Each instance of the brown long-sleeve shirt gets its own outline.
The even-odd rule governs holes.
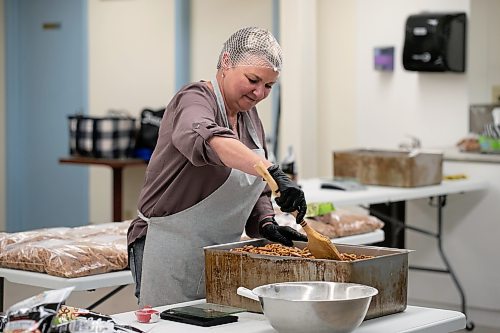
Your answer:
[[[221,116],[221,112],[217,106],[215,95],[205,82],[201,81],[184,86],[172,99],[168,105],[160,126],[157,144],[147,168],[143,187],[139,199],[138,209],[144,216],[149,217],[167,216],[184,210],[194,205],[207,197],[223,184],[231,172],[231,168],[225,166],[208,143],[209,139],[215,136],[219,136],[237,139],[251,149],[257,148],[250,137],[247,127],[242,117],[238,114],[238,136],[231,130],[225,127]],[[246,231],[250,236],[258,237],[258,222],[267,216],[274,215],[270,197],[271,191],[267,185],[247,220]],[[128,232],[128,244],[132,243],[137,239],[146,235],[147,229],[147,223],[138,217],[132,222]],[[256,108],[252,108],[248,113],[267,155],[264,130]],[[238,201],[233,204],[238,205]]]

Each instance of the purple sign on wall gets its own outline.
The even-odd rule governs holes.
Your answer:
[[[375,47],[374,50],[374,67],[376,70],[387,71],[393,71],[394,67],[394,47]]]

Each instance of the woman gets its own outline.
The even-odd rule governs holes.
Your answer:
[[[265,135],[255,105],[268,96],[280,73],[282,61],[281,48],[271,33],[263,29],[251,27],[238,30],[226,42],[219,57],[216,76],[212,81],[201,81],[184,86],[170,101],[161,123],[157,145],[147,168],[144,185],[140,195],[138,215],[128,230],[129,262],[136,285],[136,295],[141,305],[157,306],[204,298],[204,246],[238,241],[244,228],[250,237],[262,237],[290,246],[293,240],[304,241],[308,239],[290,227],[278,226],[274,218],[270,189],[254,169],[256,162],[262,161],[278,184],[281,196],[275,200],[283,212],[298,211],[297,222],[301,221],[305,214],[307,207],[302,190],[285,175],[278,166],[272,165],[266,158]]]

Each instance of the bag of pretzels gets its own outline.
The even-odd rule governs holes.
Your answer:
[[[68,287],[66,288],[46,291],[37,295],[17,303],[12,306],[7,310],[6,315],[7,320],[3,332],[6,333],[47,333],[51,332],[52,322],[62,304],[64,303],[74,288],[75,287]]]

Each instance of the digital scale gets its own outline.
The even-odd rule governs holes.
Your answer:
[[[205,327],[215,326],[238,321],[238,317],[231,314],[239,313],[247,311],[246,309],[238,308],[216,304],[209,303],[200,304],[167,309],[160,314],[160,318],[173,321]]]
[[[347,191],[353,191],[362,190],[366,189],[366,186],[365,186],[360,183],[355,179],[351,178],[334,178],[332,179],[322,179],[321,182],[321,188],[324,189],[342,190]]]

